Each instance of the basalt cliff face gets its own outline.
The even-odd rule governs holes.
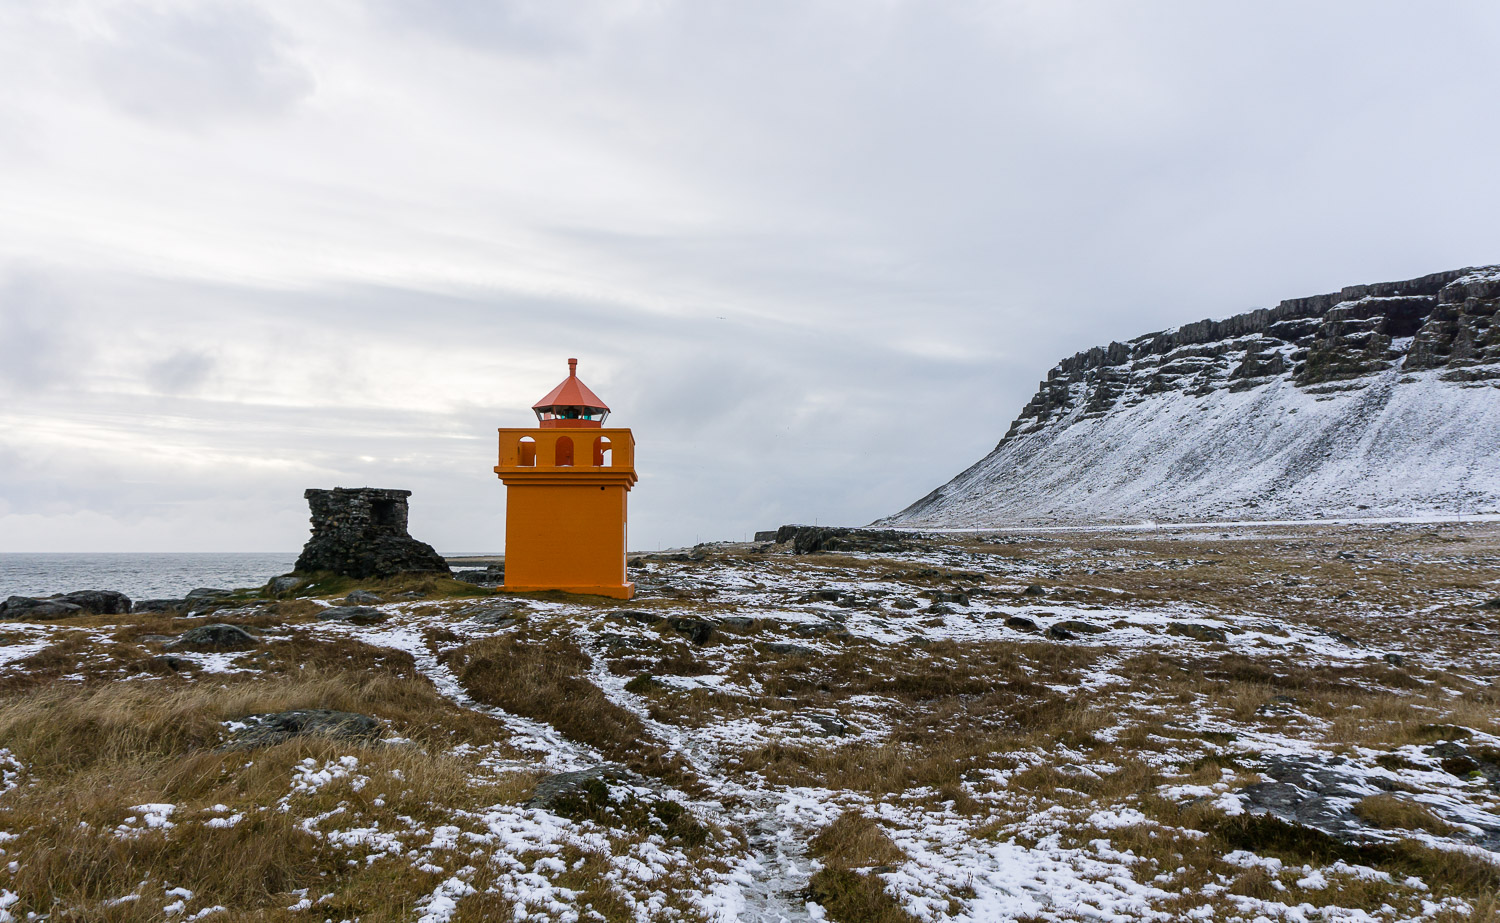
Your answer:
[[[879,525],[939,527],[1157,520],[1289,519],[1500,511],[1500,265],[1441,272],[1408,281],[1361,285],[1219,320],[1207,320],[1081,352],[1057,364],[993,451],[949,482]]]

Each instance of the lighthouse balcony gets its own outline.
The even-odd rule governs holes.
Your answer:
[[[629,483],[634,483],[634,440],[629,428],[596,429],[584,431],[561,429],[499,429],[498,463],[494,470],[502,477],[537,475],[553,480],[561,476],[614,479],[627,478]]]

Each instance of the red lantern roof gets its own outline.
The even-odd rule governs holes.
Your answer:
[[[543,426],[601,426],[603,418],[609,414],[609,407],[576,376],[577,358],[569,358],[569,376],[537,403],[532,406]]]

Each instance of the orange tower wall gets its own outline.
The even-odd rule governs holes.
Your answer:
[[[505,588],[517,592],[556,590],[629,599],[635,587],[626,580],[627,524],[627,493],[637,479],[633,466],[634,442],[629,428],[593,429],[499,429],[499,463],[494,470],[507,487]]]

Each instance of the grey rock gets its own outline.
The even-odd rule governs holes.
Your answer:
[[[965,592],[959,591],[948,592],[946,591],[933,591],[930,595],[933,605],[944,603],[949,603],[966,607],[970,605],[970,598]]]
[[[1042,596],[1046,595],[1046,591],[1041,585],[1033,584],[1028,586],[1022,591],[1021,595],[1028,596]]]
[[[1500,610],[1500,597],[1498,597],[1481,604],[1479,608],[1490,610]]]
[[[1463,778],[1478,776],[1500,789],[1500,751],[1489,749],[1475,751],[1455,741],[1442,741],[1428,748],[1427,753],[1440,760],[1443,770],[1451,774]]]
[[[491,587],[498,587],[504,584],[504,572],[496,573],[488,569],[482,570],[470,569],[466,570],[454,571],[452,575],[453,579],[478,586]]]
[[[1326,633],[1328,637],[1342,644],[1352,647],[1357,647],[1361,646],[1357,640],[1346,634],[1335,630],[1328,630]]]
[[[280,596],[288,594],[294,591],[302,585],[304,579],[296,575],[287,574],[275,577],[268,582],[267,588],[273,595]]]
[[[238,626],[219,623],[214,623],[195,627],[185,632],[176,639],[165,644],[164,648],[169,650],[226,651],[247,650],[258,646],[258,641],[255,636]]]
[[[767,642],[761,645],[765,652],[784,656],[797,656],[801,657],[814,656],[818,651],[807,646],[789,642]]]
[[[466,607],[457,614],[477,623],[500,628],[511,627],[523,621],[528,608],[516,602],[504,601],[505,602],[489,603]]]
[[[187,611],[191,605],[191,601],[184,599],[146,599],[135,601],[131,610],[136,613],[179,613]]]
[[[711,640],[714,635],[717,625],[715,621],[689,616],[675,616],[667,618],[667,623],[673,631],[686,638],[694,645],[702,645]]]
[[[859,732],[854,726],[835,714],[814,712],[808,712],[798,715],[801,719],[815,727],[817,736],[824,737],[847,736]]]
[[[955,614],[957,610],[955,610],[952,606],[945,603],[933,602],[926,611],[935,615],[942,615]]]
[[[629,781],[630,775],[626,767],[616,764],[602,764],[588,769],[559,773],[544,778],[537,785],[525,806],[570,816],[597,804],[602,799],[607,799],[610,787]]]
[[[130,598],[124,594],[114,591],[98,590],[73,591],[53,598],[56,600],[77,605],[89,614],[124,614],[131,612],[132,606]]]
[[[912,600],[904,598],[893,598],[890,602],[891,607],[902,610],[913,610],[919,608],[919,604]]]
[[[195,588],[187,593],[185,598],[192,603],[219,599],[233,595],[233,590],[217,588]]]
[[[1280,716],[1294,713],[1298,702],[1294,697],[1285,695],[1278,695],[1273,697],[1267,702],[1258,707],[1256,714],[1265,717]]]
[[[1403,655],[1395,653],[1387,653],[1382,656],[1382,660],[1389,665],[1396,667],[1403,667],[1405,664],[1405,659]]]
[[[1354,807],[1364,798],[1382,792],[1399,790],[1399,783],[1375,774],[1366,775],[1340,757],[1270,756],[1265,761],[1261,771],[1273,780],[1252,785],[1238,791],[1250,813],[1271,815],[1286,822],[1313,828],[1349,844],[1388,840],[1390,835],[1364,824],[1354,812]],[[1500,844],[1500,818],[1478,810],[1466,811],[1462,820],[1480,831],[1464,838],[1487,849]]]
[[[820,623],[800,623],[789,626],[793,632],[804,637],[824,637],[836,640],[847,640],[852,636],[842,625],[835,622],[822,622]]]
[[[40,599],[17,596],[10,596],[0,607],[0,618],[15,619],[36,619],[47,620],[88,614],[82,607],[75,604],[51,599]]]
[[[355,590],[346,595],[344,602],[350,605],[360,606],[361,605],[377,605],[385,601],[380,596],[372,592],[365,590]]]
[[[1109,628],[1078,620],[1067,620],[1053,624],[1049,630],[1055,629],[1074,634],[1096,635],[1109,632]]]
[[[372,624],[385,621],[390,617],[380,610],[365,606],[338,606],[325,609],[318,613],[317,618],[323,621],[341,621],[356,624]]]
[[[601,647],[614,651],[646,651],[660,648],[660,643],[653,639],[613,632],[602,632],[597,637],[597,641]]]
[[[666,621],[666,616],[656,612],[630,609],[617,609],[608,613],[607,617],[617,619],[627,620],[641,624],[652,625]]]
[[[1223,643],[1227,641],[1227,634],[1223,629],[1198,623],[1175,623],[1167,628],[1167,634],[1191,638],[1199,641]]]
[[[430,546],[408,535],[408,491],[365,488],[351,489],[335,488],[331,490],[310,489],[304,492],[312,513],[312,535],[295,564],[295,572],[302,573],[325,571],[360,579],[393,577],[405,573],[451,573],[448,563]]]
[[[794,525],[784,525],[777,530],[776,539],[778,543],[791,541],[795,555],[819,552],[851,551],[860,552],[888,552],[909,550],[914,546],[913,537],[908,533],[892,530],[876,530]]]
[[[758,625],[758,620],[752,617],[742,616],[725,616],[718,619],[719,623],[722,627],[738,631],[753,631]]]
[[[805,599],[810,602],[836,602],[844,595],[844,591],[837,589],[822,588],[809,591]]]
[[[777,541],[778,530],[769,530],[765,531],[755,531],[753,541],[760,543],[768,542],[773,543]]]
[[[302,736],[317,736],[340,740],[368,742],[379,737],[383,726],[378,719],[362,714],[321,709],[308,709],[269,714],[250,715],[240,720],[248,726],[238,730],[221,746],[220,750],[240,750],[271,746]]]
[[[1038,631],[1039,627],[1036,622],[1029,618],[1017,615],[1013,615],[1006,618],[1004,624],[1008,627],[1019,630],[1031,632]]]

